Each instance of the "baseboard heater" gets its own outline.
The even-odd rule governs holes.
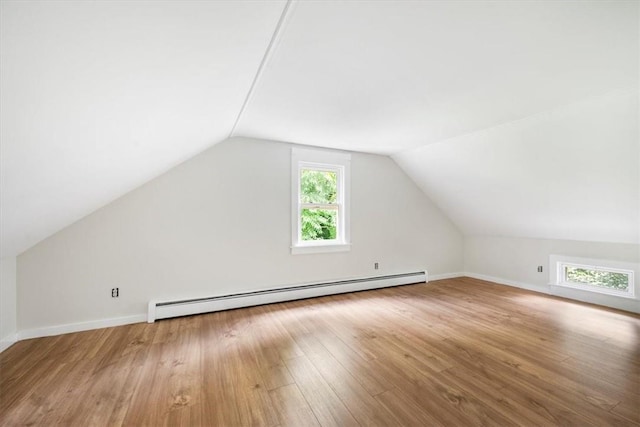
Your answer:
[[[416,272],[354,279],[305,284],[296,286],[284,287],[191,299],[168,301],[150,301],[148,307],[148,322],[152,323],[156,320],[244,307],[330,295],[417,283],[428,282],[428,273],[424,271]]]

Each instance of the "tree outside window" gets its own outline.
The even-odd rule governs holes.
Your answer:
[[[338,223],[338,205],[336,204],[337,190],[337,173],[332,171],[302,169],[300,180],[300,196],[302,205],[301,214],[301,237],[303,241],[318,240],[335,240],[337,237]]]

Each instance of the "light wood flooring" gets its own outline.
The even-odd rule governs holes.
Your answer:
[[[0,355],[0,425],[157,426],[166,425],[377,426],[568,425],[640,425],[640,316],[467,278],[463,278],[187,317],[18,342]]]

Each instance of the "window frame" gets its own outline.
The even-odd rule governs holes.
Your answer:
[[[291,151],[291,164],[292,182],[291,193],[292,197],[291,204],[291,254],[298,254],[349,251],[351,246],[350,239],[350,161],[351,157],[349,153],[331,151],[307,149],[293,147]],[[337,185],[336,202],[331,204],[313,203],[301,203],[300,179],[302,169],[335,172]],[[336,232],[337,238],[332,240],[317,240],[303,241],[301,234],[301,212],[306,207],[311,207],[319,209],[328,208],[337,210],[337,228]]]
[[[633,264],[620,262],[579,258],[556,256],[551,256],[551,266],[550,270],[552,273],[551,284],[559,287],[575,289],[593,293],[635,299],[635,269]],[[628,291],[621,291],[598,286],[568,281],[566,280],[565,267],[577,268],[623,274],[627,275],[629,284]]]

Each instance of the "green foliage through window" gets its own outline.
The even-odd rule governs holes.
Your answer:
[[[337,176],[336,172],[304,169],[301,172],[301,198],[300,202],[305,203],[318,203],[327,204],[336,202],[337,190]]]
[[[628,291],[629,287],[629,278],[628,274],[582,268],[565,266],[565,280],[568,282],[583,284],[621,291]]]
[[[302,223],[302,230],[301,228],[302,240],[306,241],[311,240],[333,240],[337,238],[337,210],[317,209],[302,209],[301,215]]]
[[[303,241],[316,240],[335,240],[337,237],[337,204],[334,208],[325,205],[332,205],[336,203],[337,193],[337,172],[329,171],[301,169],[300,186],[300,202],[306,204],[318,204],[324,206],[314,207],[306,207],[301,210],[301,236]]]

